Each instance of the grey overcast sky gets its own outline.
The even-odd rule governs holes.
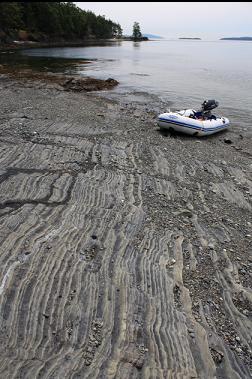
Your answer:
[[[252,36],[252,2],[74,2],[77,6],[85,10],[89,10],[93,12],[97,15],[102,15],[121,25],[124,34],[132,34],[132,26],[135,21],[139,22],[142,33],[154,34],[162,36],[166,38],[175,38],[183,36],[194,37],[199,37],[208,40],[231,36]]]

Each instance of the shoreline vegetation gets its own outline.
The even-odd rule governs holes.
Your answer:
[[[79,41],[87,39],[113,38],[122,36],[122,30],[120,24],[114,22],[104,16],[97,16],[92,12],[83,10],[71,2],[2,2],[0,5],[0,42],[3,44],[13,43],[13,41],[54,42]]]
[[[147,41],[148,37],[142,36],[140,29],[139,23],[135,22],[133,26],[133,34],[129,37],[123,36],[121,25],[105,18],[105,16],[96,15],[92,12],[83,10],[71,2],[10,2],[2,2],[0,5],[0,49],[15,49],[19,48],[69,46],[81,46],[88,42],[94,42],[106,40],[122,40]]]

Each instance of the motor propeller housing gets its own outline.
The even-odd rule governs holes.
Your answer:
[[[212,100],[205,100],[202,104],[202,111],[205,112],[211,111],[213,109],[217,107],[218,107],[219,103],[218,101]]]

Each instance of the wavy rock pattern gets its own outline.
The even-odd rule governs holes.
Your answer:
[[[153,118],[140,109],[144,122],[136,115],[134,107],[123,109],[116,102],[82,94],[69,94],[50,89],[23,88],[12,82],[6,83],[2,78],[2,107],[0,133],[0,355],[0,378],[73,378],[166,378],[250,378],[252,365],[251,339],[252,317],[251,268],[251,172],[249,168],[249,158],[222,142],[222,135],[211,139],[199,140],[182,136],[166,137],[157,130]]]

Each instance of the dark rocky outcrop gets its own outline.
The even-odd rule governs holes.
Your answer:
[[[71,78],[67,80],[63,84],[64,89],[68,91],[75,91],[79,92],[82,91],[86,91],[86,92],[99,90],[108,89],[112,88],[118,84],[119,82],[114,79],[110,78],[106,80],[97,79],[91,78],[81,78],[79,79]]]
[[[15,79],[20,80],[27,82],[32,81],[37,81],[53,85],[54,84],[57,89],[61,89],[67,91],[82,92],[86,92],[104,90],[111,89],[120,83],[113,78],[109,78],[105,80],[88,77],[67,77],[63,75],[58,75],[50,74],[43,72],[37,72],[30,69],[11,69],[5,65],[0,65],[0,74],[5,74],[10,77]]]

